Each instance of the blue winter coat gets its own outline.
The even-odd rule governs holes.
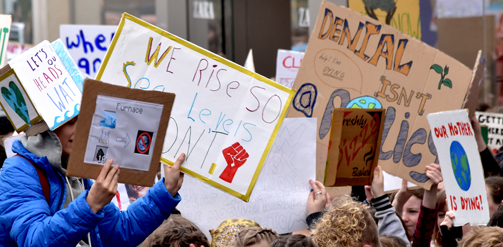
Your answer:
[[[13,157],[6,160],[0,174],[0,246],[30,246],[41,246],[45,247],[54,246],[75,246],[90,233],[92,246],[137,246],[167,218],[181,199],[178,193],[174,199],[167,190],[163,179],[150,188],[145,196],[139,199],[128,207],[127,211],[120,211],[112,202],[96,213],[92,212],[86,200],[92,182],[84,178],[85,191],[64,209],[62,209],[66,194],[66,186],[63,176],[52,169],[47,157],[39,157],[26,150],[20,141],[16,141],[13,145],[13,151],[25,157],[46,172],[50,187],[50,204],[46,202],[36,169],[28,161],[21,157]]]

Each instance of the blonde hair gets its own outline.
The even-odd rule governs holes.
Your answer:
[[[503,228],[497,227],[482,227],[474,226],[461,240],[458,244],[458,247],[503,247]]]
[[[262,241],[266,241],[268,246],[274,241],[279,238],[278,234],[273,230],[268,228],[254,227],[248,227],[239,232],[229,246],[238,247],[244,247],[253,245],[261,243]]]
[[[369,212],[367,212],[368,206],[364,205],[363,203],[354,201],[348,196],[342,196],[332,202],[331,208],[325,213],[323,217],[318,223],[313,233],[313,240],[319,247],[332,246],[361,246],[364,244],[369,244],[373,246],[381,246],[379,240],[377,226]]]

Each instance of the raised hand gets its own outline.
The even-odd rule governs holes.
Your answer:
[[[328,202],[327,197],[328,193],[327,193],[325,188],[322,183],[318,181],[314,182],[311,180],[309,180],[309,184],[310,183],[312,187],[312,191],[309,193],[308,200],[306,207],[307,215],[317,212],[323,211],[327,205]]]
[[[109,159],[104,165],[94,184],[92,186],[86,198],[86,200],[89,205],[91,210],[96,213],[100,210],[111,201],[116,194],[118,185],[118,180],[120,172],[119,167],[117,164],[112,168],[113,159]]]

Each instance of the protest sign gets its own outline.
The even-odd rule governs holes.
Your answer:
[[[380,148],[383,126],[384,128],[384,109],[353,109],[334,109],[333,114],[327,162],[324,182],[325,186],[342,186],[346,185],[361,186],[372,184],[374,169],[377,165]]]
[[[373,18],[389,25],[397,29],[401,32],[421,41],[420,7],[419,4],[419,0],[398,1],[392,0],[379,0],[375,1],[361,0],[348,0],[348,7],[353,10],[361,14],[367,15]]]
[[[468,109],[470,120],[475,114],[478,103],[478,100],[480,88],[482,82],[484,77],[485,67],[486,62],[484,57],[482,56],[482,52],[483,51],[479,50],[473,71],[472,79],[464,104],[464,108]]]
[[[251,48],[247,56],[245,63],[243,67],[253,72],[255,72],[255,69],[253,55],[252,49]]]
[[[438,155],[442,172],[449,210],[455,213],[454,226],[461,226],[469,222],[474,225],[486,225],[489,220],[489,208],[487,198],[483,169],[474,134],[466,110],[455,110],[446,112],[432,113],[427,115],[427,119],[434,134],[432,134],[434,143],[437,148]]]
[[[117,26],[113,25],[60,25],[60,37],[80,70],[86,77],[95,78],[96,75],[102,63],[102,61],[111,42],[114,36]]]
[[[7,47],[9,39],[10,30],[12,22],[12,16],[10,15],[0,15],[0,63],[0,67],[4,66],[6,63],[7,51]]]
[[[113,40],[98,74],[97,79],[115,84],[133,88],[171,92],[177,95],[171,116],[170,127],[167,132],[161,161],[170,165],[182,152],[186,153],[186,160],[180,170],[246,201],[248,200],[266,157],[292,99],[293,91],[272,81],[149,24],[128,14],[124,14]]]
[[[292,88],[299,69],[301,63],[305,52],[292,51],[279,49],[277,54],[276,71],[276,75],[275,77],[277,82],[289,88]]]
[[[19,55],[33,47],[33,45],[29,44],[23,44],[15,42],[9,41],[7,46],[6,57],[7,61],[8,61],[12,59],[16,56]]]
[[[119,164],[121,168],[121,175],[118,182],[135,185],[152,187],[154,181],[154,177],[158,170],[160,157],[172,106],[175,98],[175,94],[150,91],[146,91],[107,84],[102,82],[86,79],[79,123],[76,130],[72,149],[72,153],[67,170],[67,175],[96,179],[101,170],[103,165],[108,159],[113,158],[115,164]]]
[[[191,177],[186,176],[180,192],[184,198],[177,207],[185,217],[196,223],[209,238],[209,229],[215,229],[224,219],[235,218],[246,218],[256,221],[263,227],[272,228],[280,234],[301,230],[308,228],[305,221],[306,217],[306,208],[307,198],[311,188],[309,179],[315,180],[316,130],[316,120],[304,118],[285,118],[268,156],[249,202],[245,203],[238,199]]]
[[[503,146],[503,114],[499,113],[476,112],[476,116],[480,124],[487,126],[488,130],[488,135],[487,146],[493,153],[497,153],[496,151]]]
[[[401,177],[422,187],[429,188],[431,183],[425,175],[423,166],[417,165],[435,162],[437,153],[433,143],[426,118],[427,113],[461,108],[473,73],[470,69],[443,53],[388,26],[343,7],[324,1],[321,6],[315,27],[294,85],[297,91],[287,117],[318,117],[317,169],[320,173],[317,178],[321,178],[326,161],[333,108],[386,108],[379,164],[388,173]]]

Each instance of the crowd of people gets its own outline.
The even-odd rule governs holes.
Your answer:
[[[78,116],[53,132],[49,130],[34,136],[23,137],[13,143],[12,150],[16,155],[7,160],[3,149],[0,176],[0,246],[206,246],[312,246],[327,247],[331,246],[376,247],[425,246],[503,246],[503,170],[485,144],[480,131],[480,126],[475,118],[472,122],[486,178],[486,188],[491,218],[486,226],[454,226],[455,213],[448,210],[441,169],[439,164],[428,164],[424,171],[433,184],[429,190],[408,188],[405,179],[397,192],[388,194],[384,190],[384,180],[383,171],[379,166],[375,168],[372,184],[362,187],[353,187],[352,194],[337,197],[332,200],[321,182],[309,181],[313,190],[307,195],[306,220],[309,229],[280,235],[273,229],[261,227],[260,223],[247,219],[227,219],[210,231],[211,239],[207,238],[195,223],[183,217],[183,209],[175,208],[182,197],[177,193],[183,182],[183,174],[179,169],[185,158],[184,154],[180,155],[173,166],[166,166],[164,177],[122,212],[111,201],[116,194],[120,172],[120,165],[113,165],[113,159],[107,161],[95,181],[67,176],[66,172]],[[5,117],[0,117],[2,139],[8,137],[14,130]]]

